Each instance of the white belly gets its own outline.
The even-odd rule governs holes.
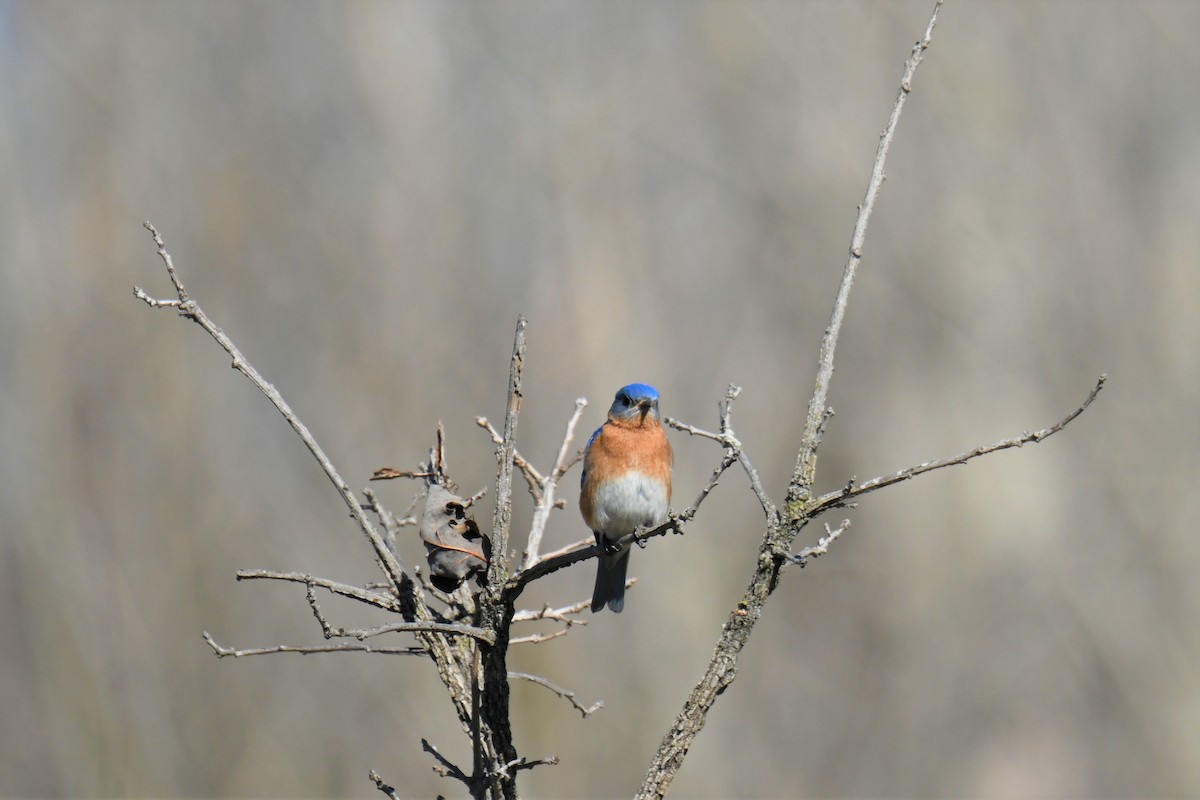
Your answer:
[[[619,479],[606,482],[597,493],[593,508],[594,528],[610,539],[618,538],[631,532],[638,528],[655,526],[665,521],[668,511],[668,500],[665,487],[659,482],[650,479],[641,472],[632,472]]]

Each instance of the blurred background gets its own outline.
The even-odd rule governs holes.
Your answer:
[[[589,398],[579,437],[599,424],[617,386],[636,380],[658,385],[665,413],[711,429],[727,383],[742,385],[734,426],[777,501],[793,466],[820,341],[876,146],[912,44],[925,29],[932,1],[836,3],[0,3],[0,796],[375,797],[370,768],[411,798],[462,792],[433,773],[421,736],[464,764],[469,750],[428,660],[339,654],[217,660],[201,633],[235,647],[323,642],[299,586],[234,582],[238,568],[295,570],[359,584],[379,578],[369,550],[328,481],[284,421],[200,329],[131,296],[135,284],[162,298],[172,290],[142,220],[157,224],[191,293],[306,421],[351,485],[363,488],[375,467],[415,468],[444,420],[451,472],[467,494],[493,482],[494,452],[474,416],[502,420],[511,338],[518,313],[530,319],[520,451],[548,469],[576,397]],[[827,557],[787,575],[672,789],[675,797],[1141,797],[1200,795],[1200,491],[1200,270],[1200,5],[1089,2],[947,4],[902,119],[839,349],[817,487],[823,491],[1052,424],[1078,405],[1103,371],[1111,381],[1092,408],[1059,436],[873,494],[845,514],[854,524]],[[743,475],[732,469],[687,532],[635,552],[625,614],[598,614],[567,637],[514,649],[510,661],[606,706],[589,720],[536,685],[514,685],[514,727],[522,755],[562,759],[521,776],[527,797],[622,797],[633,793],[663,732],[691,690],[749,576],[764,521]],[[675,434],[677,508],[692,501],[721,454],[713,443]],[[525,595],[528,607],[588,597],[593,565],[560,572]],[[572,471],[545,542],[552,549],[585,537]],[[358,605],[324,600],[333,625],[379,624]],[[399,481],[376,487],[383,502],[402,512],[418,487]],[[517,531],[531,518],[525,491],[517,492]],[[403,555],[419,560],[415,532]]]

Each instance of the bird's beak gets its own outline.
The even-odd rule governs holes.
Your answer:
[[[643,400],[638,404],[638,408],[640,415],[639,424],[643,424],[646,417],[653,407],[651,400]]]

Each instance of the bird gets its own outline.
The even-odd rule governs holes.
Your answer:
[[[616,614],[623,610],[630,544],[616,551],[614,545],[622,537],[638,529],[659,525],[667,519],[671,497],[673,454],[660,419],[658,390],[648,384],[632,383],[617,390],[605,422],[591,436],[585,448],[579,505],[584,521],[594,533],[597,544],[604,549],[599,558],[591,610],[596,613],[606,606]]]

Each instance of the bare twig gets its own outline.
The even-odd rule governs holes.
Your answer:
[[[576,619],[573,615],[579,614],[590,607],[590,600],[585,600],[559,608],[552,608],[548,605],[538,610],[521,610],[514,613],[512,622],[520,622],[544,620],[551,620],[567,622],[573,625],[587,625],[587,619]]]
[[[153,308],[176,307],[180,315],[196,322],[231,356],[233,367],[247,377],[273,404],[309,449],[337,490],[372,547],[377,561],[396,594],[398,608],[382,606],[413,618],[419,623],[429,621],[430,614],[419,588],[407,576],[400,561],[367,518],[364,509],[307,428],[298,418],[276,389],[259,374],[225,333],[215,325],[188,293],[178,275],[161,236],[151,223],[144,224],[152,236],[177,294],[178,300],[155,300],[138,287],[134,288],[134,295]],[[469,671],[463,662],[461,648],[450,637],[427,630],[417,631],[417,637],[432,656],[440,677],[450,694],[460,720],[465,722],[470,718],[469,687],[465,678]],[[311,579],[313,584],[379,606],[375,595],[345,587],[334,588],[332,583]],[[324,652],[347,649],[343,647],[322,649],[281,647],[239,652]],[[246,574],[245,577],[279,577],[265,574]],[[382,652],[379,648],[364,648],[365,652]]]
[[[380,647],[368,645],[345,643],[317,646],[301,646],[281,645],[269,647],[244,649],[227,648],[218,644],[208,632],[204,632],[203,637],[219,658],[230,657],[238,658],[242,657],[283,653],[311,654],[330,653],[359,652],[373,654],[400,655],[428,655],[429,651],[423,647]]]
[[[525,477],[528,489],[535,502],[540,501],[541,486],[545,479],[532,463],[522,456],[515,447],[513,457],[515,466],[522,471],[523,476]],[[487,417],[480,416],[475,419],[478,426],[488,432],[494,444],[503,446],[504,440],[502,434],[496,430]]]
[[[527,321],[522,315],[518,319],[510,368],[509,386],[503,437],[496,451],[497,465],[496,500],[491,541],[493,554],[488,569],[488,593],[499,593],[507,577],[507,558],[511,519],[512,489],[512,475],[514,463],[515,441],[520,409],[523,397],[522,378],[523,363],[526,345],[525,332]]]
[[[291,572],[281,572],[256,569],[254,570],[239,570],[236,576],[237,580],[267,579],[308,584],[324,588],[335,594],[346,597],[389,611],[398,611],[399,607],[394,597],[385,595],[303,573]]]
[[[417,525],[417,520],[413,513],[424,495],[423,491],[416,494],[405,512],[398,518],[379,501],[372,489],[364,487],[363,494],[367,501],[363,504],[364,510],[374,511],[377,515],[381,524],[385,543],[397,558],[403,568],[403,561],[399,556],[397,538],[402,527]]]
[[[571,628],[570,623],[562,628],[551,632],[545,633],[531,634],[519,637],[511,638],[509,642],[510,645],[525,644],[535,644],[547,642],[568,634]]]
[[[352,637],[361,641],[376,636],[396,632],[419,632],[434,633],[455,636],[467,636],[493,645],[497,637],[493,631],[466,625],[428,621],[424,622],[414,622],[392,623],[372,628],[361,629],[347,628],[331,629],[330,637]]]
[[[452,777],[464,783],[469,787],[472,785],[472,779],[457,766],[451,762],[438,751],[436,747],[429,743],[426,739],[422,738],[421,741],[423,750],[429,753],[438,761],[441,766],[433,770],[444,777]]]
[[[516,679],[528,681],[544,687],[571,703],[581,714],[585,718],[604,707],[603,701],[599,701],[589,706],[584,706],[576,700],[576,694],[557,685],[543,677],[527,673],[510,671],[507,676],[511,679]]]
[[[398,479],[402,478],[411,479],[425,479],[436,478],[440,475],[435,471],[424,470],[420,471],[408,470],[401,470],[391,467],[383,467],[376,470],[369,479],[373,481]]]
[[[827,523],[825,526],[826,536],[820,538],[817,545],[805,548],[791,557],[793,562],[802,567],[806,566],[807,561],[810,557],[814,559],[823,555],[827,554],[829,545],[851,526],[851,521],[846,518],[837,529],[830,529]]]
[[[1102,374],[1080,406],[1054,425],[1034,432],[1028,432],[946,458],[922,463],[899,471],[890,475],[878,477],[857,485],[851,482],[841,489],[822,496],[811,502],[806,511],[806,517],[811,518],[827,510],[844,506],[854,498],[941,468],[964,464],[976,458],[1005,449],[1020,447],[1026,444],[1037,443],[1062,430],[1090,406],[1107,382],[1107,375]]]
[[[526,546],[523,555],[522,568],[527,568],[538,561],[540,544],[551,512],[556,508],[555,495],[558,482],[568,469],[568,454],[575,428],[587,403],[585,398],[577,398],[574,411],[568,421],[564,435],[552,469],[549,474],[541,480],[540,493],[536,499],[534,513]]]
[[[594,545],[595,541],[593,536],[566,545],[558,549],[541,555],[540,561],[546,561],[559,556],[578,550],[578,549]]]
[[[740,395],[741,387],[731,384],[727,388],[726,396],[719,405],[720,433],[713,433],[668,417],[664,419],[665,424],[692,435],[710,439],[723,445],[726,449],[726,454],[722,464],[714,474],[709,484],[693,507],[698,507],[700,499],[715,487],[717,479],[735,460],[742,465],[750,481],[753,490],[768,518],[775,517],[776,508],[764,489],[757,471],[745,453],[743,446],[734,433],[731,422],[733,401]]]
[[[331,627],[321,611],[315,595],[314,581],[311,579],[306,582],[306,599],[309,604],[314,616],[322,630],[323,635],[327,640],[334,637]]]
[[[392,800],[399,800],[393,787],[385,783],[381,776],[375,770],[370,770],[368,778],[376,784],[377,789],[386,795]]]
[[[475,662],[475,673],[482,696],[477,703],[473,724],[479,726],[478,738],[490,767],[483,772],[482,758],[476,759],[475,781],[487,780],[487,786],[477,783],[471,787],[472,795],[516,800],[517,794],[511,771],[496,771],[495,766],[519,759],[512,737],[506,662],[509,631],[514,610],[513,599],[505,590],[509,574],[509,544],[511,520],[515,440],[523,394],[522,376],[526,345],[526,320],[522,315],[517,322],[511,361],[503,439],[496,452],[497,466],[495,505],[491,538],[492,554],[488,565],[486,586],[477,596],[476,625],[495,634],[494,642],[476,641],[474,651],[479,660]]]
[[[930,44],[942,0],[937,0],[923,37],[914,45],[903,74],[898,93],[888,120],[880,137],[864,200],[859,207],[848,256],[834,303],[831,319],[821,343],[815,388],[808,407],[807,419],[794,471],[788,487],[787,500],[789,518],[798,519],[801,508],[810,500],[815,473],[817,454],[826,415],[826,402],[834,368],[834,355],[849,296],[862,255],[869,221],[885,177],[885,164],[906,98],[911,90],[912,80]]]
[[[469,497],[463,499],[463,505],[464,509],[469,508],[476,502],[485,496],[489,489],[485,486]]]
[[[558,765],[560,762],[558,756],[552,756],[540,759],[529,759],[524,757],[510,761],[504,765],[506,773],[510,775],[520,770],[531,769],[537,766],[548,765]]]
[[[154,300],[136,286],[133,294],[152,307],[176,307],[181,315],[199,324],[232,358],[232,366],[248,378],[272,403],[302,440],[343,499],[360,529],[369,541],[384,572],[399,590],[403,575],[403,569],[365,514],[353,493],[308,429],[293,411],[275,387],[264,379],[223,331],[213,323],[200,306],[188,294],[175,269],[160,233],[148,221],[143,225],[151,233],[178,296],[178,300],[162,301]]]
[[[484,679],[482,665],[482,653],[480,648],[476,647],[473,653],[472,680],[472,718],[471,733],[473,760],[473,775],[477,778],[487,773],[485,746],[482,736],[482,716],[480,712]],[[482,785],[476,784],[471,794],[478,796],[483,796]]]
[[[864,200],[856,222],[849,255],[835,300],[831,321],[822,340],[816,384],[809,406],[806,425],[787,495],[787,520],[783,519],[764,501],[767,525],[751,581],[737,607],[728,618],[707,669],[661,741],[636,797],[642,800],[663,797],[707,718],[708,710],[735,678],[738,655],[747,643],[768,596],[774,590],[784,564],[789,562],[791,544],[803,523],[815,472],[817,449],[827,416],[826,401],[834,366],[834,353],[853,281],[862,252],[868,222],[884,176],[884,163],[914,74],[931,39],[942,0],[937,0],[922,39],[916,43],[905,67],[897,99],[880,140]]]

